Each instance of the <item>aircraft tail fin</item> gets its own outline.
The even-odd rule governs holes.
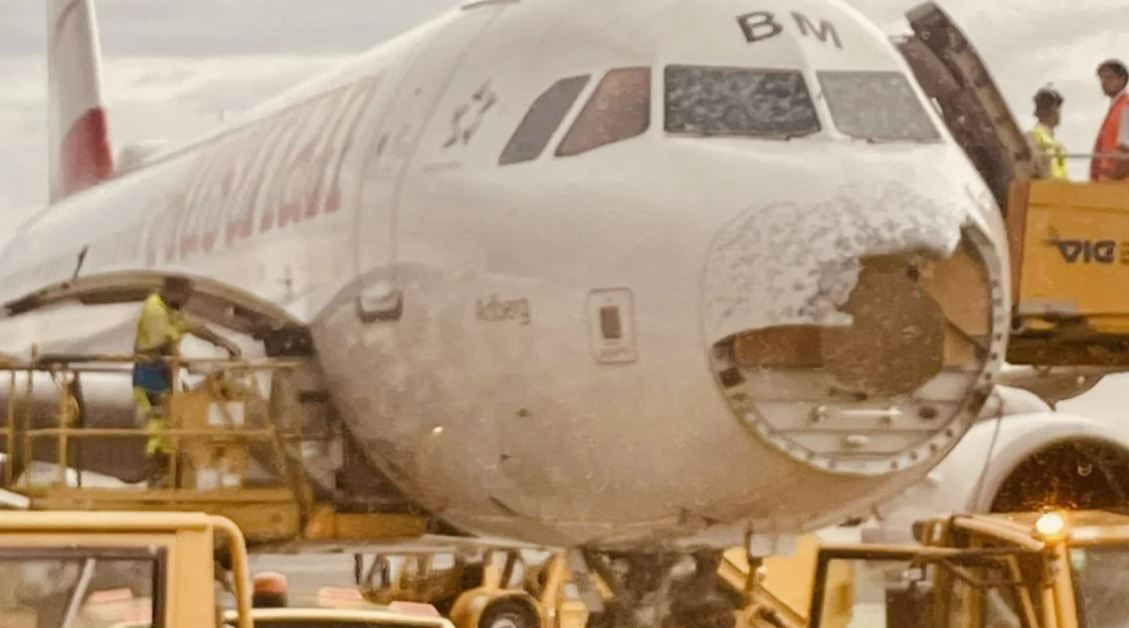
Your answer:
[[[100,46],[92,0],[47,0],[48,28],[49,133],[48,138],[50,199],[52,203],[112,177],[114,167],[109,138],[107,120],[100,89]]]

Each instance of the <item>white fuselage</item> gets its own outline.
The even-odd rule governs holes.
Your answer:
[[[365,55],[339,73],[296,89],[240,123],[51,207],[26,224],[1,259],[0,295],[6,301],[70,279],[85,247],[79,278],[139,270],[206,278],[275,305],[309,328],[334,399],[370,459],[414,500],[467,531],[564,544],[637,545],[677,540],[730,545],[745,531],[796,532],[860,512],[921,477],[960,438],[971,419],[954,419],[949,439],[918,461],[883,473],[830,473],[781,450],[734,416],[710,362],[711,346],[758,317],[780,320],[803,315],[772,309],[790,296],[771,292],[719,314],[715,304],[751,299],[742,281],[711,280],[718,243],[760,212],[776,212],[774,232],[757,235],[780,253],[778,270],[759,260],[750,271],[787,276],[790,256],[830,248],[862,227],[827,219],[839,200],[875,209],[891,239],[842,249],[886,253],[924,243],[898,236],[944,212],[942,240],[960,236],[951,226],[970,223],[986,235],[1007,267],[1000,217],[979,178],[915,85],[912,92],[937,130],[937,141],[865,142],[840,131],[819,85],[818,71],[908,72],[896,52],[876,29],[839,1],[526,0],[482,3],[452,12]],[[800,70],[813,99],[819,130],[801,137],[704,137],[665,131],[664,69],[672,65]],[[649,68],[649,118],[643,133],[567,157],[554,153],[609,69]],[[498,160],[535,99],[561,78],[591,75],[537,158],[501,166]],[[631,308],[618,310],[631,341],[600,357],[601,327],[590,300],[604,294],[627,295]],[[4,337],[22,342],[57,332],[34,322],[34,313],[11,318]],[[100,319],[89,333],[126,321]],[[402,297],[402,314],[391,313],[397,290]],[[779,224],[781,207],[796,216]],[[832,24],[833,33],[809,27]]]

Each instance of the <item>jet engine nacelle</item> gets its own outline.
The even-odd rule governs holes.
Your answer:
[[[1037,398],[1022,391],[999,388],[985,408],[985,418],[973,427],[952,453],[917,484],[877,508],[877,526],[868,525],[863,529],[864,540],[878,542],[912,542],[912,523],[920,519],[957,512],[1012,512],[1036,510],[1048,507],[1083,509],[1122,506],[1129,502],[1129,426],[1055,411]]]

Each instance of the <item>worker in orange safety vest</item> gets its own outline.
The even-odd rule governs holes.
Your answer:
[[[1100,65],[1097,72],[1103,92],[1111,99],[1111,106],[1098,134],[1091,166],[1091,180],[1096,181],[1129,180],[1129,94],[1126,89],[1129,84],[1129,71],[1120,60],[1107,60]],[[1111,155],[1120,155],[1125,158],[1117,158]]]

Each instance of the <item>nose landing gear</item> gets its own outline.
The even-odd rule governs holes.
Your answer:
[[[701,551],[690,556],[674,553],[642,554],[620,554],[586,553],[587,561],[608,585],[614,594],[602,616],[592,618],[589,625],[598,628],[733,628],[736,624],[736,612],[741,606],[741,597],[717,576],[722,554],[716,551]]]

